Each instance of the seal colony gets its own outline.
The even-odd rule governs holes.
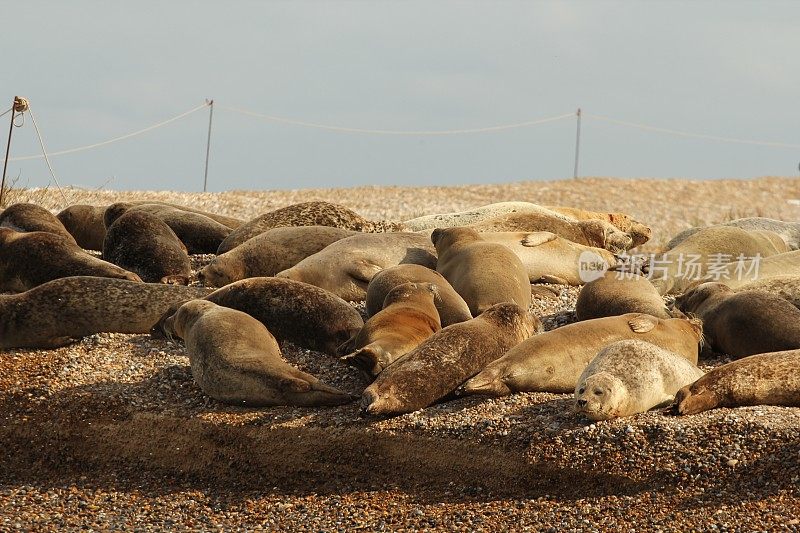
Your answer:
[[[633,415],[670,402],[679,390],[677,412],[757,402],[791,405],[796,385],[780,371],[759,383],[762,365],[787,365],[794,355],[757,356],[768,352],[791,354],[800,349],[798,286],[797,232],[793,223],[754,218],[684,232],[640,271],[615,255],[649,240],[651,229],[626,214],[512,201],[402,221],[372,221],[340,204],[304,201],[243,221],[174,204],[143,201],[100,206],[74,205],[55,215],[35,204],[17,204],[0,213],[0,289],[19,293],[0,295],[0,348],[56,347],[97,332],[143,333],[186,341],[193,379],[207,395],[224,402],[249,405],[339,405],[355,398],[284,362],[279,343],[288,342],[356,367],[367,377],[360,404],[367,415],[392,416],[428,407],[455,394],[503,395],[531,391],[574,392],[575,412],[594,420]],[[580,321],[543,333],[542,320],[531,311],[532,284],[537,281],[582,287],[575,311]],[[730,372],[732,379],[705,377],[697,366],[700,347],[735,357],[762,357]],[[750,256],[744,283],[707,282],[717,273],[710,258]],[[694,280],[683,278],[678,255],[693,254],[701,258]],[[219,254],[194,275],[188,255],[215,251]],[[753,262],[765,260],[764,276],[753,275]],[[80,249],[101,249],[106,262]],[[678,294],[672,309],[660,294]],[[366,301],[366,316],[349,303]],[[179,287],[196,279],[207,287]]]

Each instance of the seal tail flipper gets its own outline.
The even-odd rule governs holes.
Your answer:
[[[341,344],[336,348],[336,354],[342,357],[355,351],[356,340],[357,334],[355,334],[348,339],[348,340]]]

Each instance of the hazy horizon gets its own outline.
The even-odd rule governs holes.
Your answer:
[[[396,136],[337,132],[266,121],[223,109],[228,106],[300,121],[374,130],[459,130],[518,123],[582,111],[623,121],[713,136],[800,145],[800,113],[795,92],[800,85],[800,34],[796,30],[800,5],[790,2],[653,2],[430,3],[416,2],[243,2],[227,6],[184,2],[123,4],[27,2],[15,7],[13,23],[3,30],[14,61],[0,72],[0,113],[9,107],[15,94],[29,98],[49,153],[95,143],[145,128],[202,104],[205,98],[215,99],[208,191],[378,185],[458,185],[572,178],[575,136],[575,117],[506,131],[446,136]],[[710,179],[797,175],[800,149],[728,143],[631,128],[584,116],[581,135],[580,176]],[[202,191],[208,112],[203,110],[136,138],[78,153],[51,157],[60,184],[91,188]],[[19,176],[20,185],[43,186],[51,181],[44,160],[9,161],[7,181]],[[30,120],[13,132],[11,158],[41,154]],[[8,127],[8,114],[0,119],[3,158]]]

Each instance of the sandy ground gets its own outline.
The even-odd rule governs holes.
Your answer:
[[[150,529],[253,530],[535,530],[800,530],[800,409],[771,407],[720,409],[681,419],[662,411],[594,424],[571,413],[570,395],[520,394],[498,399],[462,398],[393,419],[362,418],[357,403],[334,408],[239,409],[221,405],[204,396],[192,380],[183,345],[139,335],[99,334],[59,350],[12,350],[0,353],[0,530]],[[596,179],[447,188],[374,188],[193,194],[161,192],[65,191],[69,202],[101,205],[119,200],[148,198],[182,203],[244,218],[295,202],[317,199],[342,202],[368,217],[399,220],[429,213],[464,209],[497,201],[520,200],[626,212],[654,227],[653,250],[677,231],[691,225],[757,215],[800,221],[800,207],[786,201],[800,197],[800,181],[791,179],[765,178],[743,181],[632,180]],[[329,356],[283,344],[285,359],[335,386],[358,394],[366,384],[358,373]],[[532,308],[549,329],[571,322],[578,289],[553,287],[554,295],[537,291]],[[17,194],[57,210],[64,202],[54,190]],[[727,361],[722,354],[701,363],[706,370]],[[197,268],[211,259],[197,256],[193,262]]]

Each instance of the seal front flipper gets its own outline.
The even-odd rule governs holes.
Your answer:
[[[373,343],[341,358],[342,361],[361,370],[369,378],[373,378],[379,374],[386,365],[386,362],[390,360],[390,355],[382,347],[375,343]]]
[[[636,333],[645,333],[650,331],[657,325],[657,321],[654,318],[644,314],[642,314],[635,317],[629,318],[628,324],[632,331]]]
[[[364,283],[364,288],[376,274],[383,270],[383,267],[367,260],[358,260],[353,263],[347,268],[346,273],[356,281]]]
[[[535,283],[546,283],[564,285],[571,285],[566,279],[556,276],[552,275],[544,275],[537,279]]]
[[[520,242],[523,246],[528,247],[532,247],[539,246],[546,243],[554,240],[558,237],[556,234],[549,232],[534,232],[526,235]]]

